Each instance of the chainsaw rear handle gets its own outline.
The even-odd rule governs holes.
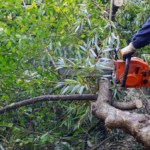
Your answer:
[[[130,57],[126,58],[125,62],[126,60],[125,65],[125,70],[123,78],[121,87],[124,87],[126,83],[128,72],[129,68],[129,64],[131,57]]]

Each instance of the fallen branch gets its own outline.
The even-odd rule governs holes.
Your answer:
[[[100,80],[99,85],[99,95],[97,101],[92,103],[91,106],[91,108],[93,115],[99,119],[101,119],[105,121],[105,124],[108,128],[113,129],[117,128],[121,129],[130,134],[139,142],[144,144],[145,147],[149,147],[150,149],[150,115],[145,114],[141,114],[135,113],[136,112],[131,113],[127,111],[122,111],[113,107],[108,103],[111,99],[110,88],[111,85],[109,80],[107,79],[103,80]]]
[[[136,101],[126,102],[128,103],[122,102],[112,102],[112,106],[114,106],[114,107],[119,109],[122,110],[131,110],[139,108],[143,107],[142,106],[142,101],[140,100],[134,100]]]
[[[59,95],[61,96],[55,95],[49,95],[41,96],[33,98],[19,102],[8,105],[0,109],[0,114],[1,114],[9,110],[16,109],[20,107],[30,105],[28,104],[33,104],[38,102],[47,101],[65,101],[72,100],[70,101],[77,100],[77,101],[84,100],[96,100],[98,96],[98,94],[87,94],[79,95],[75,94],[77,95]],[[113,102],[112,105],[117,108],[119,109],[126,110],[130,110],[142,107],[142,105],[141,101],[135,101],[127,103],[117,102]]]
[[[69,101],[78,100],[96,100],[98,96],[97,94],[87,94],[79,95],[75,94],[77,95],[59,95],[61,96],[55,95],[49,95],[41,96],[33,98],[27,100],[23,100],[23,101],[11,104],[4,107],[0,109],[0,114],[1,114],[9,110],[16,109],[22,106],[26,106],[30,104],[33,104],[38,102],[49,101],[66,101],[71,100]]]

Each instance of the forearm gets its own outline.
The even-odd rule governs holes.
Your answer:
[[[142,27],[133,37],[132,43],[135,48],[138,49],[147,45],[150,43],[150,18],[148,19],[147,20],[147,21]]]

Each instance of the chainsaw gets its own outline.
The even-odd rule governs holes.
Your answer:
[[[135,57],[127,58],[124,62],[123,60],[119,60],[116,52],[115,58],[113,61],[113,69],[106,69],[104,68],[102,73],[97,72],[99,71],[94,71],[90,73],[94,76],[107,77],[108,77],[112,79],[116,84],[122,86],[120,87],[129,88],[137,88],[146,87],[150,87],[150,72],[149,68],[148,63],[141,59],[137,57]],[[75,71],[66,67],[67,68],[62,68],[58,69],[58,73],[61,75],[69,76],[70,77],[72,75],[78,74],[78,71],[82,70],[79,68]],[[83,75],[85,77],[90,77],[90,74],[88,75],[84,73],[80,74]]]
[[[150,85],[150,72],[149,68],[148,63],[141,59],[137,57],[131,57],[131,59],[127,58],[126,61],[120,60],[113,60],[114,64],[114,69],[113,74],[115,75],[114,80],[115,82],[123,87],[128,88],[134,88],[149,87]]]

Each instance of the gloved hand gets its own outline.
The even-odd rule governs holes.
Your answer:
[[[136,50],[132,44],[131,42],[129,45],[119,51],[121,58],[122,59],[125,61],[125,59],[131,57],[131,56]]]

